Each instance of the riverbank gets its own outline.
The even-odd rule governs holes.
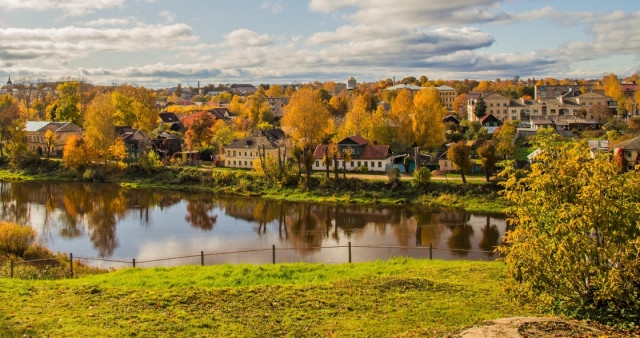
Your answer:
[[[254,172],[246,171],[204,171],[188,167],[166,167],[146,172],[138,170],[123,170],[104,173],[94,171],[89,175],[60,169],[56,170],[38,171],[0,169],[0,180],[11,181],[35,180],[107,182],[131,188],[161,189],[183,191],[205,192],[223,195],[248,196],[287,201],[344,204],[379,204],[386,205],[413,204],[427,207],[464,209],[469,212],[491,213],[498,214],[504,213],[508,205],[498,197],[499,187],[494,183],[482,184],[478,182],[471,184],[461,184],[456,180],[448,181],[434,180],[422,186],[414,186],[410,180],[401,180],[391,183],[383,175],[376,179],[338,178],[312,177],[310,181],[293,179],[289,182],[274,182]]]
[[[381,336],[410,335],[439,336],[492,319],[520,315],[540,315],[536,311],[510,303],[501,291],[500,283],[504,280],[504,264],[499,262],[433,261],[397,258],[382,262],[331,265],[309,264],[190,266],[172,268],[128,269],[70,280],[46,281],[2,280],[0,291],[0,324],[8,335],[80,335],[84,336],[167,335],[265,336],[288,335],[296,336],[333,335]]]

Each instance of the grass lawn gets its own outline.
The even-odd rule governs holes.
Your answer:
[[[46,281],[0,280],[0,326],[6,336],[75,336],[122,336],[127,335],[162,336],[264,336],[287,335],[296,336],[327,335],[368,336],[414,335],[438,336],[490,319],[523,315],[536,315],[533,310],[518,307],[508,302],[499,285],[504,277],[503,264],[498,262],[434,261],[398,258],[383,262],[334,265],[310,264],[193,266],[145,269],[125,269],[110,273],[68,280]]]

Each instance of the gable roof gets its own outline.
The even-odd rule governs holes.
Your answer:
[[[357,160],[383,160],[389,158],[392,154],[388,145],[377,145],[365,144],[362,150],[362,153],[358,156],[352,154],[352,159]],[[315,150],[313,155],[315,159],[320,159],[324,157],[326,149],[330,146],[328,145],[318,145]],[[341,159],[342,158],[341,154],[338,154],[337,158]]]
[[[444,85],[442,86],[437,87],[435,88],[439,91],[454,91],[455,89],[451,87]]]
[[[499,121],[495,116],[491,114],[487,114],[482,118],[480,119],[481,123],[489,122],[496,121],[494,122],[499,122]]]
[[[55,132],[70,132],[83,131],[80,127],[71,122],[62,122],[40,121],[27,121],[25,125],[25,131],[30,132],[38,132],[48,130]]]
[[[586,99],[587,98],[599,99],[606,98],[606,96],[595,92],[587,92],[587,93],[580,95],[578,98]]]
[[[497,93],[494,93],[484,97],[482,97],[486,100],[510,100],[510,99],[502,95]]]
[[[454,116],[450,114],[443,118],[443,122],[451,122],[459,125],[460,123],[460,121]]]
[[[247,137],[234,141],[230,143],[223,148],[228,149],[241,149],[258,148],[258,147],[262,148],[263,144],[267,149],[276,149],[278,145],[274,142],[270,141],[267,137],[261,136],[250,136],[252,137]]]
[[[351,143],[347,141],[349,141],[363,146],[368,144],[368,141],[363,138],[359,135],[351,135],[353,136],[349,136],[337,143],[340,144],[346,144]]]
[[[614,148],[618,149],[635,150],[640,150],[640,136],[634,138],[614,145]]]
[[[165,113],[160,113],[159,116],[164,123],[170,123],[181,122],[175,113],[167,112],[163,112]]]

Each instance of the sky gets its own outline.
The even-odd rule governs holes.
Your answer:
[[[63,78],[81,78],[96,84],[126,83],[156,88],[202,84],[249,83],[281,84],[331,81],[344,82],[353,75],[359,82],[424,75],[431,79],[487,79],[520,77],[525,78],[599,78],[606,73],[628,76],[640,70],[640,1],[636,0],[553,0],[182,0],[0,0],[0,75],[15,81],[56,80]]]

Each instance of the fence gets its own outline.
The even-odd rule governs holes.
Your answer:
[[[271,248],[253,249],[208,253],[202,251],[198,254],[143,260],[137,260],[134,258],[130,260],[121,260],[78,256],[74,257],[72,253],[69,254],[69,277],[74,278],[73,264],[74,260],[96,261],[126,264],[134,268],[138,265],[146,263],[151,263],[181,259],[194,258],[200,257],[200,265],[205,266],[205,257],[234,254],[263,252],[272,251],[271,260],[272,264],[276,264],[276,251],[296,250],[296,248],[278,248],[273,244]],[[428,250],[429,259],[432,260],[434,250],[443,250],[467,252],[476,252],[494,255],[495,251],[474,250],[447,248],[436,248],[430,243],[428,247],[424,246],[392,246],[370,245],[353,245],[350,241],[347,245],[326,246],[314,247],[304,247],[308,250],[315,249],[325,249],[346,248],[348,256],[348,263],[352,263],[352,248],[398,249],[407,249]],[[54,258],[46,258],[44,259],[18,261],[10,260],[10,277],[14,278],[14,266],[17,264],[24,264],[48,261],[58,261]]]

